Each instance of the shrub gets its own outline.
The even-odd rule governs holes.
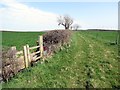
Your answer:
[[[70,30],[53,30],[55,31],[50,31],[44,34],[43,36],[43,40],[45,43],[45,44],[49,45],[61,43],[64,44],[64,43],[68,43],[70,38],[71,32]]]
[[[43,35],[43,39],[44,45],[48,47],[48,53],[50,53],[54,52],[60,48],[62,46],[66,44],[69,44],[70,40],[71,32],[70,30],[53,30],[55,31],[50,31],[46,33]]]

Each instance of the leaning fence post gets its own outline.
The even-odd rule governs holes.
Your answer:
[[[40,57],[44,56],[43,55],[43,36],[39,36],[39,40],[40,52]]]
[[[28,44],[26,45],[27,51],[28,63],[29,67],[31,65],[31,61],[30,54],[29,45]]]
[[[27,51],[27,47],[26,46],[22,47],[25,49],[23,49],[24,53],[24,56],[25,68],[29,67],[28,66],[28,62]]]

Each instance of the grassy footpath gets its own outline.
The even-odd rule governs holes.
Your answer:
[[[45,88],[43,87],[52,88],[57,88],[61,87],[68,88],[85,88],[90,87],[99,88],[104,87],[102,88],[117,87],[118,84],[119,86],[118,77],[118,68],[117,55],[117,51],[116,53],[117,48],[115,45],[113,46],[106,45],[105,43],[98,40],[92,38],[86,34],[82,32],[74,32],[72,39],[71,47],[63,50],[54,55],[52,58],[47,59],[48,62],[46,62],[43,64],[38,63],[36,66],[29,68],[20,73],[13,78],[7,83],[4,83],[3,86],[5,88],[24,88],[22,87],[29,88]]]
[[[89,80],[90,85],[92,85],[94,87],[114,87],[119,84],[118,81],[118,77],[119,79],[118,75],[119,71],[118,73],[118,61],[116,57],[117,57],[117,46],[114,46],[114,49],[113,46],[109,46],[109,45],[107,46],[104,41],[102,42],[97,41],[92,38],[87,35],[85,35],[82,33],[81,37],[82,35],[85,37],[83,37],[87,45],[88,42],[89,53],[88,56],[88,72],[89,70],[88,75],[90,77]]]

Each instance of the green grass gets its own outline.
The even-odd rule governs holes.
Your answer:
[[[72,38],[71,47],[67,47],[63,50],[56,53],[53,57],[46,60],[48,62],[46,62],[42,64],[41,65],[39,61],[36,66],[28,68],[21,72],[13,78],[7,83],[5,83],[3,84],[3,88],[43,88],[63,88],[61,87],[68,88],[85,88],[86,86],[90,87],[99,88],[110,88],[114,87],[114,88],[120,85],[118,81],[118,77],[119,73],[118,70],[117,49],[117,45],[113,45],[111,46],[106,44],[105,41],[113,40],[114,37],[115,39],[115,33],[113,36],[109,37],[107,32],[97,32],[100,34],[100,33],[104,33],[102,36],[103,37],[104,37],[103,41],[99,39],[102,37],[100,36],[98,38],[92,38],[96,36],[95,32],[90,32],[84,31],[86,32],[81,31],[73,32]],[[88,85],[87,83],[88,81]]]
[[[86,36],[91,36],[92,38],[96,38],[95,39],[104,41],[109,42],[116,42],[118,32],[116,31],[81,31],[82,33],[88,35]]]
[[[35,45],[36,47],[36,41],[38,40],[38,36],[44,34],[44,32],[2,32],[2,45],[6,47],[10,47],[15,46],[17,47],[17,50],[22,50],[23,46],[27,44],[31,45],[29,46],[34,46]]]

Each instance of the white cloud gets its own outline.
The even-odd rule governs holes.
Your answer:
[[[36,31],[45,30],[54,29],[65,28],[62,26],[58,26],[57,24],[57,20],[56,20],[59,15],[54,13],[43,11],[42,10],[27,6],[27,5],[20,3],[14,0],[1,0],[0,2],[3,6],[4,7],[0,8],[0,29],[3,30],[12,30],[31,31],[38,30]],[[107,17],[102,17],[104,18],[104,22],[103,19],[99,19],[98,21],[95,19],[92,20],[92,19],[89,20],[80,18],[74,19],[74,23],[80,24],[79,25],[83,28],[81,29],[94,28],[101,28],[116,29],[118,25],[114,22],[116,22],[116,18],[114,18],[111,22],[110,24],[111,17],[107,19]],[[116,17],[115,14],[114,17]],[[109,24],[108,22],[109,20]]]
[[[58,28],[56,20],[58,15],[50,12],[46,12],[41,10],[26,6],[26,5],[19,3],[14,0],[2,0],[1,3],[6,6],[2,8],[0,8],[0,14],[1,12],[0,16],[2,21],[1,24],[2,22],[2,27],[0,27],[0,29],[4,29],[17,30],[40,30],[51,29],[55,29],[57,26]]]

